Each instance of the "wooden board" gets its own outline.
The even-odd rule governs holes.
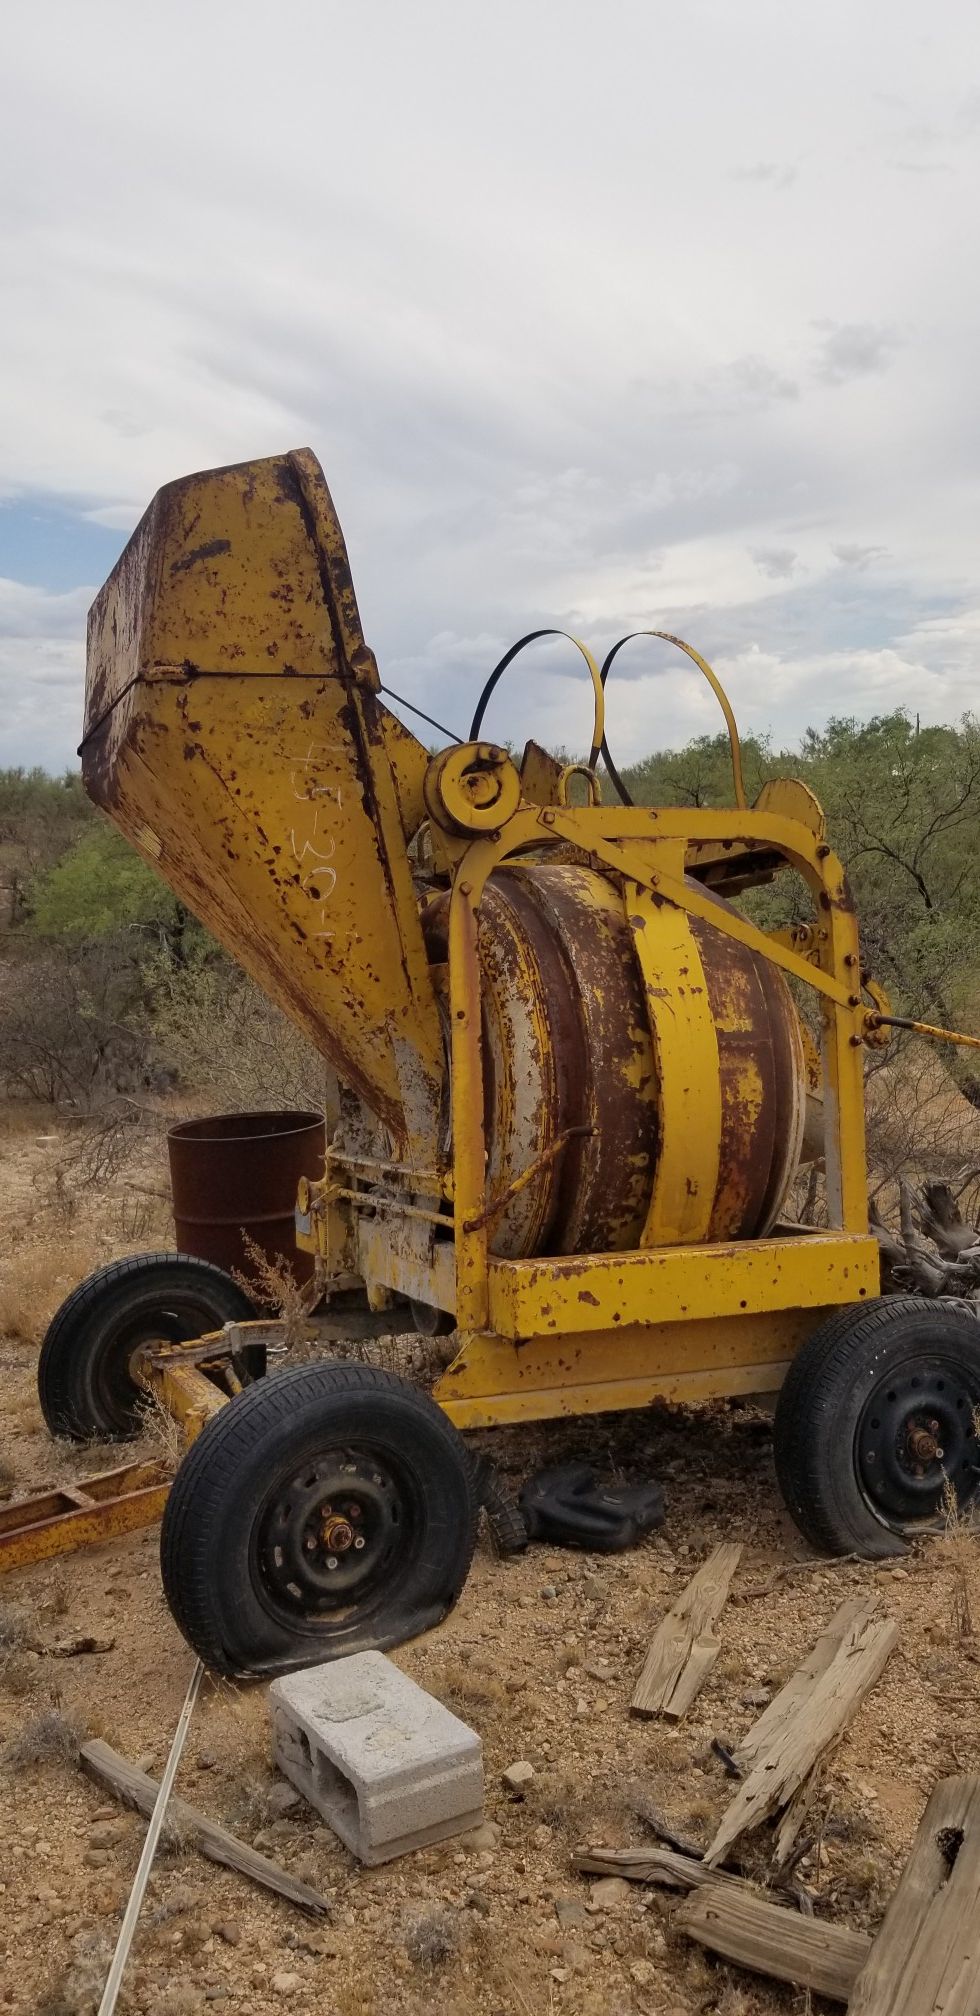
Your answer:
[[[631,1701],[631,1713],[644,1718],[662,1715],[673,1721],[680,1720],[694,1699],[718,1655],[721,1643],[713,1628],[726,1602],[729,1586],[742,1551],[740,1542],[717,1546],[668,1611],[654,1634]]]
[[[847,2004],[856,1980],[869,1954],[872,1940],[864,1933],[837,1926],[765,1901],[743,1885],[711,1883],[683,1901],[671,1915],[671,1924],[714,1952],[753,1971],[788,1982]]]
[[[330,1914],[328,1899],[179,1798],[171,1797],[167,1811],[167,1824],[209,1859],[230,1868],[297,1905],[301,1909],[314,1915]],[[148,1817],[152,1813],[159,1787],[158,1782],[99,1739],[82,1745],[79,1755],[83,1770],[108,1788],[125,1804],[135,1808]]]
[[[850,2016],[975,2016],[980,2007],[980,1776],[961,1776],[940,1781],[931,1794],[911,1852],[849,2004]]]
[[[607,1876],[617,1876],[644,1884],[659,1884],[669,1888],[688,1890],[709,1886],[747,1890],[751,1887],[743,1878],[706,1867],[702,1860],[692,1858],[665,1847],[654,1845],[646,1848],[602,1849],[577,1848],[573,1856],[573,1865],[580,1873]]]
[[[805,1661],[746,1736],[734,1755],[747,1772],[704,1858],[713,1867],[728,1859],[735,1841],[789,1804],[814,1766],[843,1731],[881,1671],[898,1637],[898,1625],[892,1621],[874,1622],[875,1599],[865,1603],[848,1602],[842,1606]],[[788,1830],[789,1846],[795,1835],[795,1826]]]

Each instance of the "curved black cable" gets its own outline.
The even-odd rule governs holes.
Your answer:
[[[611,756],[606,736],[604,731],[601,743],[601,756],[607,773],[622,803],[631,808],[634,804],[632,797],[620,776]],[[630,635],[622,638],[613,646],[607,654],[600,669],[600,681],[604,690],[609,671],[620,649],[634,635],[640,633],[630,633]]]
[[[489,701],[501,677],[515,657],[529,643],[548,636],[564,636],[568,634],[558,629],[550,626],[526,634],[510,647],[490,673],[479,697],[471,725],[468,740],[472,741],[478,738]]]
[[[440,732],[448,737],[450,741],[458,744],[462,743],[463,738],[439,722],[385,684],[380,682],[380,691],[386,694]]]

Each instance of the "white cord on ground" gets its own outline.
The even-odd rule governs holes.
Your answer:
[[[113,1959],[99,2006],[98,2016],[112,2016],[146,1888],[165,1819],[166,1812],[204,1671],[203,1663],[197,1659],[189,1685],[149,1823],[140,1860],[122,1922]]]

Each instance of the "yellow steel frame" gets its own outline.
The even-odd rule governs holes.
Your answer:
[[[475,838],[455,860],[449,920],[449,998],[453,1129],[451,1178],[452,1242],[432,1232],[428,1264],[403,1252],[396,1210],[385,1215],[383,1239],[365,1221],[360,1228],[362,1263],[390,1286],[454,1310],[461,1350],[433,1391],[458,1427],[647,1404],[656,1397],[695,1398],[773,1388],[798,1344],[830,1308],[879,1293],[878,1247],[868,1234],[861,1051],[866,1037],[857,929],[841,864],[816,828],[779,813],[743,807],[721,812],[524,806],[495,833]],[[704,1070],[706,1032],[693,1020],[663,1015],[664,958],[697,962],[689,919],[701,918],[816,991],[822,1014],[827,1184],[830,1230],[718,1245],[702,1244],[704,1209],[690,1189],[711,1195],[712,1142],[683,1136],[686,1174],[697,1161],[703,1182],[689,1186],[669,1160],[658,1174],[641,1251],[513,1262],[493,1259],[489,1253],[480,984],[477,938],[480,902],[489,876],[515,855],[550,844],[572,848],[621,882],[659,1047],[672,1046],[674,1061]],[[814,896],[816,923],[804,936],[767,933],[684,877],[685,859],[698,847],[751,849],[780,856],[804,878]],[[654,903],[675,913],[669,930],[661,913],[656,971],[645,963],[643,917]]]
[[[330,1279],[332,1223],[349,1212],[357,1265],[375,1303],[393,1291],[453,1313],[460,1342],[456,1357],[434,1385],[434,1397],[460,1429],[648,1405],[656,1398],[688,1400],[775,1390],[801,1341],[834,1307],[871,1298],[879,1291],[879,1252],[867,1224],[862,1065],[868,1013],[861,999],[858,936],[842,868],[816,825],[755,807],[721,812],[521,806],[499,829],[458,844],[452,864],[448,959],[452,1144],[449,1166],[415,1174],[427,1203],[375,1188],[383,1166],[332,1150],[325,1184],[304,1186],[302,1205],[312,1213],[303,1243],[319,1247]],[[487,1195],[478,919],[486,881],[507,860],[552,846],[575,851],[618,881],[631,925],[665,1086],[698,1070],[703,1085],[714,1037],[690,989],[691,1016],[668,1016],[662,1006],[675,970],[698,974],[699,957],[690,919],[701,918],[815,990],[822,1012],[829,1230],[784,1232],[746,1242],[707,1242],[703,1196],[714,1193],[718,1131],[709,1112],[697,1139],[684,1125],[664,1128],[681,1146],[662,1158],[639,1250],[514,1261],[490,1255],[490,1228],[501,1200]],[[805,879],[815,898],[815,924],[770,935],[684,877],[685,861],[700,848],[779,855]],[[229,1396],[202,1367],[217,1368],[222,1339],[148,1353],[141,1373],[191,1439]],[[645,922],[657,907],[656,965],[645,950]]]

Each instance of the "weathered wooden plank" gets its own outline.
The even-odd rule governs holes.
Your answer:
[[[980,1776],[951,1777],[934,1786],[909,1857],[849,2004],[851,2016],[963,2016],[975,2016],[980,2006]]]
[[[876,1598],[845,1600],[799,1666],[736,1746],[734,1754],[744,1774],[748,1773],[760,1755],[771,1750],[775,1734],[796,1714],[811,1692],[814,1685],[836,1657],[849,1633],[857,1626],[870,1622],[876,1608]]]
[[[759,1720],[767,1727],[762,1742],[756,1729],[748,1734],[737,1754],[750,1760],[750,1766],[704,1858],[707,1865],[715,1867],[728,1857],[736,1840],[788,1805],[810,1771],[843,1730],[880,1673],[898,1637],[897,1623],[872,1621],[873,1604],[845,1604],[807,1659]]]
[[[328,1899],[176,1796],[169,1802],[167,1824],[207,1857],[282,1896],[310,1914],[330,1914]],[[148,1816],[152,1813],[159,1783],[101,1740],[94,1740],[82,1745],[78,1756],[85,1771],[129,1806]]]
[[[702,1860],[680,1854],[668,1848],[653,1846],[636,1849],[577,1848],[573,1856],[573,1865],[580,1873],[609,1876],[614,1875],[644,1884],[657,1884],[669,1888],[689,1890],[710,1886],[747,1890],[751,1887],[743,1878],[715,1869],[708,1869]]]
[[[632,1714],[645,1718],[661,1714],[671,1720],[679,1720],[691,1704],[718,1655],[721,1643],[713,1629],[727,1598],[729,1586],[742,1551],[740,1542],[717,1546],[662,1619],[654,1634],[631,1701]]]
[[[752,1971],[792,1983],[846,2004],[872,1944],[867,1934],[837,1926],[765,1901],[743,1886],[709,1884],[684,1900],[672,1914],[671,1924],[716,1953]]]

